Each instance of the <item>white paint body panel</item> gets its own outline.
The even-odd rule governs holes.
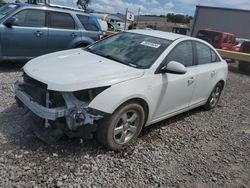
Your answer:
[[[157,31],[140,30],[130,32],[154,36],[167,39],[174,41],[162,54],[149,69],[143,70],[127,66],[114,61],[91,54],[80,49],[65,51],[47,55],[37,58],[31,61],[24,67],[24,71],[30,76],[44,83],[48,84],[48,89],[60,91],[74,91],[105,86],[111,86],[98,95],[90,102],[89,107],[111,114],[123,103],[131,99],[138,98],[142,99],[147,103],[149,110],[148,119],[146,125],[154,123],[201,105],[205,104],[212,90],[217,83],[222,80],[226,82],[228,70],[227,63],[220,58],[220,62],[203,65],[192,66],[187,68],[187,73],[182,75],[170,74],[155,74],[156,70],[169,53],[179,42],[187,40],[199,41],[213,48],[212,46],[198,39],[175,34]],[[219,57],[221,56],[215,51]]]
[[[136,69],[116,62],[96,55],[92,54],[81,49],[75,49],[73,50],[63,51],[50,54],[39,57],[34,59],[27,63],[24,67],[24,71],[31,77],[42,82],[47,84],[49,90],[60,91],[64,91],[68,92],[86,89],[112,85],[121,82],[139,77],[144,74],[144,70]]]

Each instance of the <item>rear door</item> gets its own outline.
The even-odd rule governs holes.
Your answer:
[[[191,71],[195,73],[196,80],[195,84],[195,88],[190,105],[194,105],[202,103],[206,101],[212,90],[216,84],[217,80],[217,75],[219,70],[218,70],[220,66],[218,62],[220,62],[220,59],[214,51],[208,46],[203,43],[194,41],[194,47],[196,56],[196,65],[191,68],[193,70]]]
[[[46,53],[46,45],[48,34],[48,29],[45,25],[46,17],[46,13],[44,10],[32,9],[26,9],[22,10],[13,16],[16,20],[14,24],[10,29],[4,26],[1,33],[2,55],[8,58],[18,58],[25,59],[35,57]]]
[[[49,29],[48,44],[47,49],[48,47],[48,52],[52,52],[74,48],[78,41],[81,41],[81,33],[74,19],[71,14],[62,12],[52,11],[48,11],[48,25]]]

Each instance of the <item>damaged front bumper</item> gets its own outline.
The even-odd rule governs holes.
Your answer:
[[[88,108],[88,103],[83,101],[78,100],[71,92],[62,92],[61,94],[65,102],[65,106],[50,108],[49,103],[50,105],[49,91],[47,91],[46,96],[46,106],[44,106],[39,103],[33,99],[33,97],[28,94],[25,90],[25,83],[23,82],[19,82],[19,81],[15,83],[15,93],[17,102],[23,106],[25,106],[35,114],[39,117],[46,120],[45,122],[51,121],[55,121],[59,118],[61,118],[65,117],[66,123],[70,131],[71,130],[75,130],[80,127],[86,125],[94,125],[95,121],[100,119],[103,118],[103,114],[93,113],[93,111],[96,112],[96,111],[92,109],[90,111]],[[91,111],[92,113],[88,112]]]

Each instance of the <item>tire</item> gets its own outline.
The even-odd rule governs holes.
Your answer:
[[[98,122],[98,126],[96,134],[96,138],[98,142],[106,147],[111,150],[119,151],[120,150],[124,147],[126,146],[138,137],[144,124],[145,118],[145,112],[143,108],[140,104],[133,102],[131,102],[123,105],[116,110],[112,115]]]
[[[205,110],[209,110],[214,109],[217,105],[219,101],[223,88],[223,84],[220,82],[218,83],[217,83],[210,95],[205,105],[203,106]]]

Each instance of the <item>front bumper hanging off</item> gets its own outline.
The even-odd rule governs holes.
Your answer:
[[[24,88],[25,84],[24,82],[19,82],[19,81],[15,83],[15,93],[17,102],[23,106],[25,106],[35,114],[39,117],[48,121],[49,120],[54,121],[58,119],[59,118],[65,117],[67,125],[70,130],[74,130],[81,126],[86,125],[94,125],[94,121],[103,118],[103,116],[102,115],[92,114],[87,112],[88,110],[88,103],[78,100],[71,92],[63,93],[62,91],[62,95],[64,99],[66,105],[64,106],[52,108],[46,107],[42,105],[37,102],[26,92]]]
[[[15,86],[15,93],[17,100],[18,100],[35,114],[41,118],[49,120],[55,120],[58,118],[68,116],[66,115],[70,112],[69,111],[66,107],[48,108],[45,107],[39,104],[29,95],[22,89],[22,85],[24,85],[24,83],[18,82],[16,82],[14,86]]]

